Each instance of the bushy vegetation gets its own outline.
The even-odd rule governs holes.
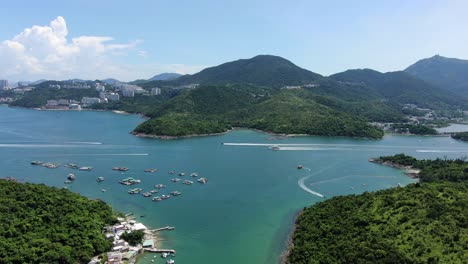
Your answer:
[[[410,166],[417,169],[420,169],[419,178],[422,182],[445,181],[464,181],[468,180],[468,162],[466,162],[466,158],[456,159],[440,159],[440,158],[433,160],[418,160],[410,156],[402,154],[398,154],[393,156],[384,156],[379,158],[382,162],[388,161],[397,164],[406,166]]]
[[[142,124],[135,129],[135,133],[141,133],[172,136],[179,136],[195,134],[203,134],[224,132],[233,127],[247,127],[275,133],[292,134],[305,134],[331,136],[345,136],[379,138],[383,136],[383,132],[367,123],[365,118],[355,117],[320,104],[315,101],[310,91],[302,90],[290,90],[278,91],[270,88],[237,84],[239,85],[216,86],[203,86],[180,95],[161,105],[154,114],[155,118]]]
[[[454,133],[452,136],[452,138],[464,141],[467,141],[468,143],[468,132],[457,132],[459,133]]]
[[[115,219],[112,208],[100,200],[92,200],[73,193],[67,190],[27,183],[18,183],[4,180],[0,180],[0,263],[86,263],[94,256],[107,251],[111,248],[112,243],[106,239],[102,231],[103,226],[114,223]]]
[[[317,204],[304,210],[297,220],[297,226],[293,238],[294,245],[291,250],[288,261],[295,264],[330,263],[463,263],[467,260],[468,231],[467,227],[468,219],[468,211],[466,205],[468,201],[468,186],[466,182],[460,183],[445,182],[415,184],[402,188],[397,188],[371,193],[365,193],[361,195],[339,196]]]
[[[127,242],[132,246],[135,246],[141,243],[145,235],[143,231],[139,230],[135,231],[122,233],[121,238]]]
[[[437,134],[437,132],[434,128],[419,124],[409,124],[397,123],[399,124],[394,124],[392,125],[393,129],[397,132],[405,133],[409,133],[419,135],[432,135]]]

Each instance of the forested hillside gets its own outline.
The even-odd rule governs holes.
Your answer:
[[[381,157],[403,165],[411,165],[421,169],[421,182],[404,187],[356,195],[338,196],[305,209],[297,219],[292,247],[287,262],[296,264],[307,263],[453,263],[465,263],[468,258],[468,195],[468,163],[462,160],[428,160],[420,161],[404,155]]]
[[[112,243],[106,239],[102,231],[103,226],[114,223],[115,217],[112,208],[100,200],[91,200],[66,190],[41,185],[0,180],[0,263],[87,263],[94,256],[107,251],[111,248]]]

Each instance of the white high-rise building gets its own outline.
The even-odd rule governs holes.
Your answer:
[[[9,85],[8,80],[0,80],[0,89],[7,90],[9,89]]]
[[[153,96],[162,94],[161,93],[161,88],[155,87],[157,88],[152,88],[151,91],[151,95]]]

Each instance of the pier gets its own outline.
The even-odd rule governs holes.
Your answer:
[[[166,227],[158,228],[159,229],[149,230],[152,232],[156,232],[166,230],[174,230],[175,228],[176,227],[167,226]]]
[[[147,252],[156,253],[167,253],[176,254],[176,251],[172,249],[165,249],[149,248],[144,248],[143,250]]]

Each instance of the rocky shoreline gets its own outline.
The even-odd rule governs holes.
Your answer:
[[[405,174],[406,175],[413,179],[419,179],[419,176],[420,170],[412,167],[413,166],[406,166],[395,163],[388,161],[383,161],[378,158],[370,158],[368,161],[373,163],[390,167],[398,169],[403,170]]]

